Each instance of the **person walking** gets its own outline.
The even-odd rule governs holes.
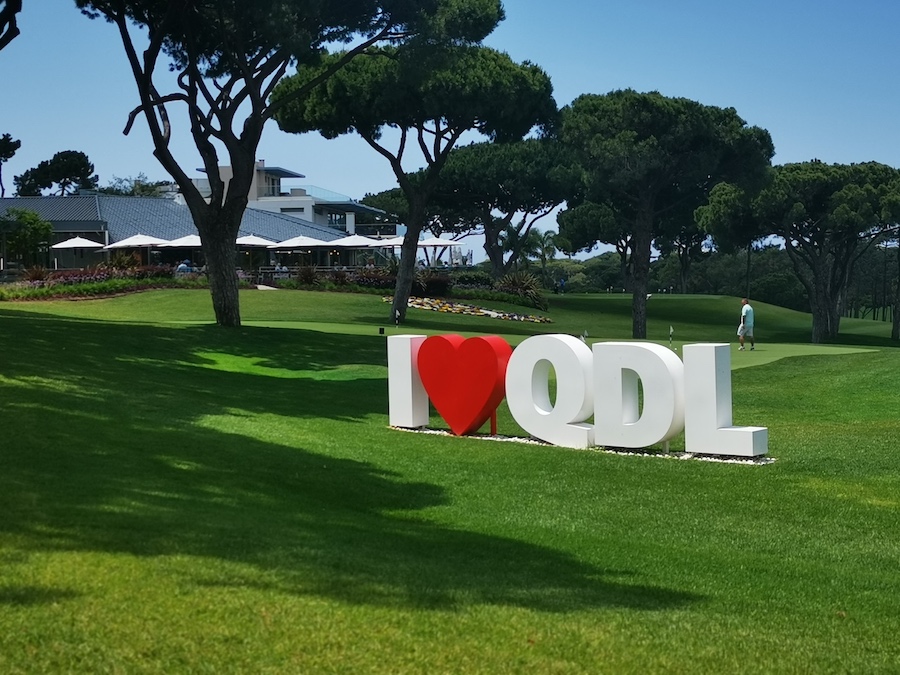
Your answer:
[[[737,333],[740,345],[739,350],[745,350],[745,337],[750,339],[750,351],[755,350],[754,329],[754,311],[747,298],[742,299],[741,321]]]

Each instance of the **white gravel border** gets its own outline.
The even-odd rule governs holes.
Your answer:
[[[587,450],[589,452],[671,460],[688,460],[756,466],[762,466],[774,463],[777,459],[770,456],[746,457],[719,455],[706,455],[683,452],[675,452],[649,451],[637,449],[607,448],[598,446]],[[497,442],[513,442],[531,445],[537,445],[555,447],[548,443],[532,438],[483,435],[468,435],[463,438]],[[405,432],[458,438],[453,434],[445,430],[433,429],[427,427],[413,428],[396,427],[390,426],[390,429]]]

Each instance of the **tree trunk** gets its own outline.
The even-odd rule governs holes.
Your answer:
[[[389,319],[392,323],[399,324],[405,322],[409,299],[411,295],[412,287],[415,277],[415,270],[417,251],[418,232],[414,232],[414,228],[410,227],[407,231],[402,246],[393,300]]]
[[[900,244],[896,250],[897,258],[897,275],[892,312],[892,326],[891,339],[896,340],[900,340]]]
[[[786,249],[797,277],[807,291],[813,323],[811,340],[815,344],[831,342],[837,338],[839,329],[841,304],[840,290],[845,284],[833,281],[832,273],[833,269],[831,259],[825,256],[803,259],[788,245]]]
[[[633,339],[646,339],[647,329],[647,293],[651,252],[652,234],[652,213],[648,204],[642,204],[638,210],[632,244],[632,305]]]
[[[494,237],[488,237],[486,232],[485,242],[483,247],[490,264],[491,275],[493,279],[498,279],[504,275],[504,269],[505,265],[503,257],[503,249],[499,242]]]
[[[887,317],[888,309],[891,304],[888,295],[888,289],[889,287],[887,279],[888,261],[888,250],[885,245],[883,249],[882,280],[882,321],[887,321]],[[898,246],[900,246],[900,242],[898,242]]]
[[[626,241],[619,240],[614,244],[616,252],[619,257],[622,286],[624,292],[630,292],[632,287],[631,280],[631,267],[629,257],[629,253],[632,245],[630,240]]]
[[[745,275],[745,291],[744,298],[750,298],[750,285],[751,263],[751,254],[753,245],[751,241],[747,247],[747,255]]]
[[[203,241],[203,248],[206,259],[208,277],[213,307],[217,324],[224,327],[241,327],[241,322],[238,288],[239,282],[235,266],[236,247],[234,237],[228,242],[227,237],[219,236],[217,232],[213,237],[206,237]]]
[[[813,322],[812,333],[812,343],[817,344],[832,342],[836,340],[838,335],[840,322],[840,304],[839,299],[834,297],[828,288],[827,282],[819,277],[815,277],[813,292],[810,296],[810,302]]]
[[[679,267],[679,278],[680,294],[687,294],[687,281],[689,276],[691,261],[689,249],[678,249]]]
[[[510,222],[509,218],[498,219],[488,212],[482,215],[484,223],[484,233],[485,241],[483,247],[490,264],[490,273],[493,279],[498,279],[506,274],[510,266],[504,259],[504,253],[503,246],[500,241],[500,236]]]
[[[408,196],[410,207],[407,229],[402,247],[393,300],[389,320],[393,323],[399,324],[405,321],[409,301],[416,272],[417,248],[419,237],[426,223],[426,196],[421,194],[413,197]]]
[[[247,199],[228,200],[221,209],[216,209],[213,205],[203,205],[200,219],[195,215],[194,220],[198,227],[207,266],[207,272],[213,307],[217,324],[224,327],[241,327],[241,321],[238,289],[239,283],[236,271],[236,240]]]
[[[620,273],[624,291],[630,291],[632,287],[631,280],[631,275],[629,271],[629,266],[627,256],[627,254],[620,253]]]
[[[812,316],[812,329],[811,342],[814,344],[821,344],[829,341],[828,326],[828,315],[824,308],[820,306],[811,306]]]

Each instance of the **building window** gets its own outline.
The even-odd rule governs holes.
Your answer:
[[[268,174],[264,174],[264,185],[262,188],[262,192],[261,196],[272,197],[280,195],[280,178]]]

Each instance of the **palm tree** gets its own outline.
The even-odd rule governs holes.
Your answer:
[[[539,247],[538,256],[541,266],[541,272],[544,286],[549,288],[550,284],[547,272],[547,261],[554,259],[557,252],[556,237],[556,232],[548,230],[539,233]]]
[[[530,259],[540,257],[540,232],[529,228],[523,233],[513,226],[507,226],[505,230],[500,237],[502,246],[505,253],[509,253],[510,257],[505,266],[506,270],[512,269],[518,271],[522,262],[526,268]]]

